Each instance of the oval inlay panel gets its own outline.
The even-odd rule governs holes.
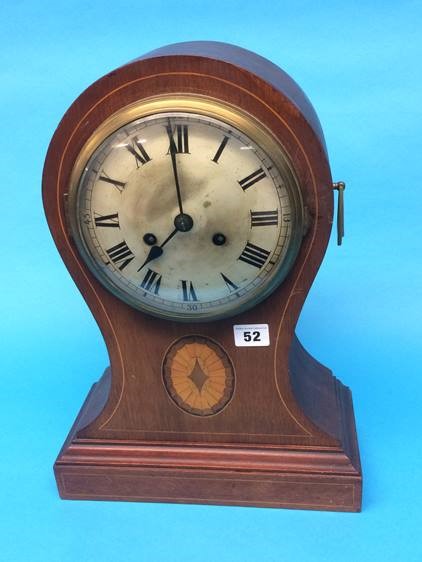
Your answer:
[[[222,410],[231,399],[234,389],[234,374],[232,365],[225,351],[216,343],[206,338],[199,336],[187,336],[179,340],[171,346],[166,355],[163,365],[163,373],[164,383],[170,397],[180,408],[189,413],[200,416],[206,416],[215,414]]]

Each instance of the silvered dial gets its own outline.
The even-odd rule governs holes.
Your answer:
[[[280,148],[275,143],[271,150],[265,150],[249,135],[218,119],[193,113],[171,112],[141,118],[122,126],[102,141],[89,158],[72,195],[73,204],[72,225],[76,241],[90,269],[103,284],[117,296],[137,308],[157,316],[179,320],[208,320],[233,315],[252,306],[267,296],[285,277],[296,255],[302,234],[300,197],[297,185]]]

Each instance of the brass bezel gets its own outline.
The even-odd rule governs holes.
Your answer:
[[[263,300],[277,288],[284,279],[291,268],[299,251],[304,232],[304,209],[300,187],[292,165],[285,149],[271,131],[250,114],[233,106],[216,99],[198,95],[181,95],[169,94],[137,101],[122,108],[108,118],[93,132],[80,151],[72,170],[69,183],[68,204],[68,217],[70,229],[76,245],[87,266],[99,281],[118,298],[137,309],[157,317],[184,322],[200,321],[211,321],[236,315],[251,308]],[[102,274],[102,270],[94,259],[84,239],[77,211],[77,199],[78,189],[83,172],[91,156],[104,140],[120,128],[138,119],[169,112],[179,112],[196,114],[217,119],[239,130],[253,140],[274,162],[286,183],[286,187],[291,198],[292,210],[292,235],[287,251],[281,264],[267,284],[247,302],[231,309],[226,312],[213,315],[206,313],[202,316],[198,314],[169,313],[141,304],[111,282]]]

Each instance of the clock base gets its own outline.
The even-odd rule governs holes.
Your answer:
[[[235,505],[341,511],[360,511],[362,483],[351,394],[348,388],[330,374],[339,407],[339,433],[342,437],[340,447],[328,450],[316,447],[259,445],[250,446],[238,444],[219,445],[190,443],[131,442],[78,438],[76,433],[98,414],[109,388],[110,369],[107,369],[100,381],[93,386],[55,463],[54,469],[60,496],[65,499],[107,500]],[[315,362],[321,368],[329,371]]]

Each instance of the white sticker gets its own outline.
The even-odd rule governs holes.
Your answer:
[[[239,347],[264,346],[270,346],[269,332],[269,328],[268,324],[248,324],[246,325],[233,325],[235,345]]]

